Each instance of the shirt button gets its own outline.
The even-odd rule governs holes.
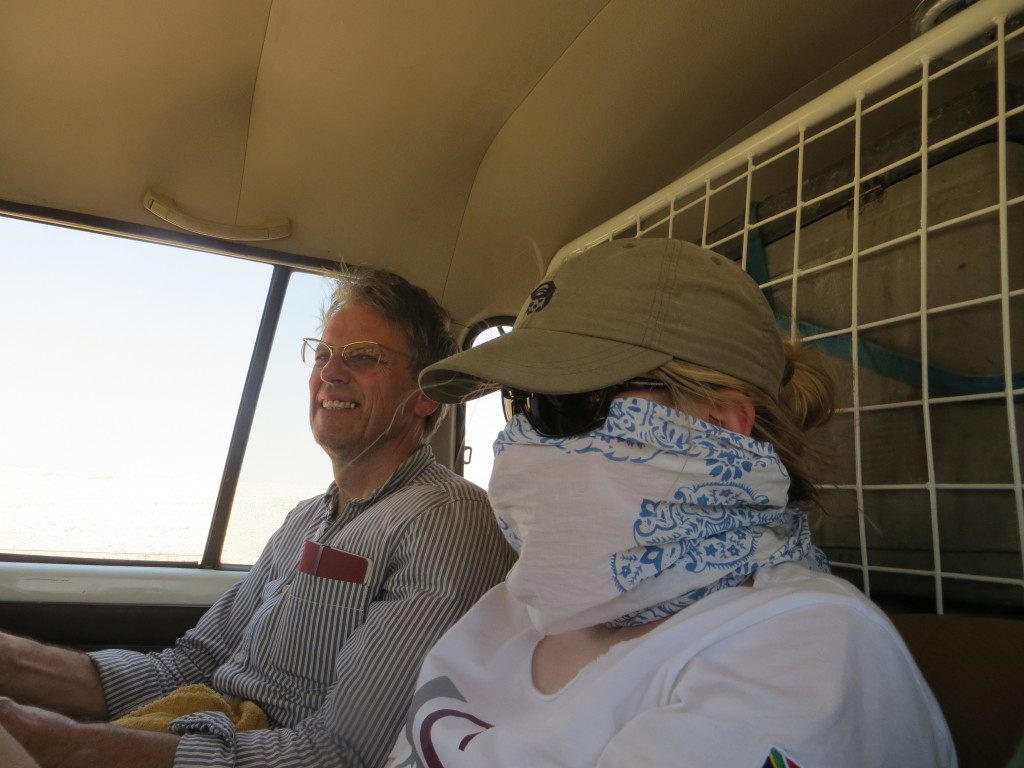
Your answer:
[[[232,658],[234,662],[239,663],[243,662],[245,659],[245,654],[240,651],[236,653]]]

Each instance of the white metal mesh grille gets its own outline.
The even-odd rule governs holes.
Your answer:
[[[944,611],[954,607],[1019,613],[1024,607],[1024,498],[1021,475],[1024,417],[1024,30],[1016,27],[1022,1],[982,0],[866,71],[563,248],[555,261],[612,238],[670,236],[704,245],[740,261],[762,285],[784,329],[823,349],[839,386],[840,410],[824,436],[837,462],[825,471],[824,515],[816,531],[836,570],[891,607]]]

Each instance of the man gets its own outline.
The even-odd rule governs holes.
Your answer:
[[[282,768],[380,765],[395,738],[422,655],[447,628],[508,571],[514,556],[496,528],[484,492],[438,464],[426,442],[443,416],[442,408],[417,389],[418,371],[455,351],[445,311],[423,290],[386,271],[355,268],[342,276],[325,316],[322,340],[304,340],[303,356],[310,365],[310,421],[314,437],[332,459],[334,481],[325,495],[299,503],[273,537],[245,580],[227,591],[173,648],[148,656],[118,649],[87,655],[0,633],[0,693],[13,698],[0,702],[0,723],[43,767],[82,768],[222,766]],[[156,733],[97,722],[122,717],[150,701],[158,711],[181,706],[187,693],[179,689],[201,682],[215,694],[267,717],[268,727],[242,731],[225,712],[201,711],[172,720],[168,729]]]

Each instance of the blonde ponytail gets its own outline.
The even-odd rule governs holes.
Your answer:
[[[785,466],[791,478],[790,501],[794,503],[816,503],[817,489],[811,477],[811,466],[822,457],[808,442],[807,432],[826,423],[831,418],[834,408],[834,384],[821,362],[821,353],[805,345],[785,343],[786,368],[777,401],[752,385],[728,375],[677,360],[668,363],[651,374],[668,383],[677,405],[683,408],[690,402],[703,400],[718,404],[726,404],[735,397],[725,390],[735,390],[750,398],[756,415],[751,434],[756,439],[771,443]]]

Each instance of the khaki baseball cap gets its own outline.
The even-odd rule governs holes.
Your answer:
[[[441,403],[455,403],[480,396],[499,387],[546,394],[565,394],[592,391],[645,374],[674,359],[700,365],[752,384],[776,400],[785,368],[783,346],[772,309],[757,284],[734,262],[714,252],[680,240],[640,238],[603,243],[559,263],[531,293],[509,333],[426,367],[418,379],[427,396]]]

